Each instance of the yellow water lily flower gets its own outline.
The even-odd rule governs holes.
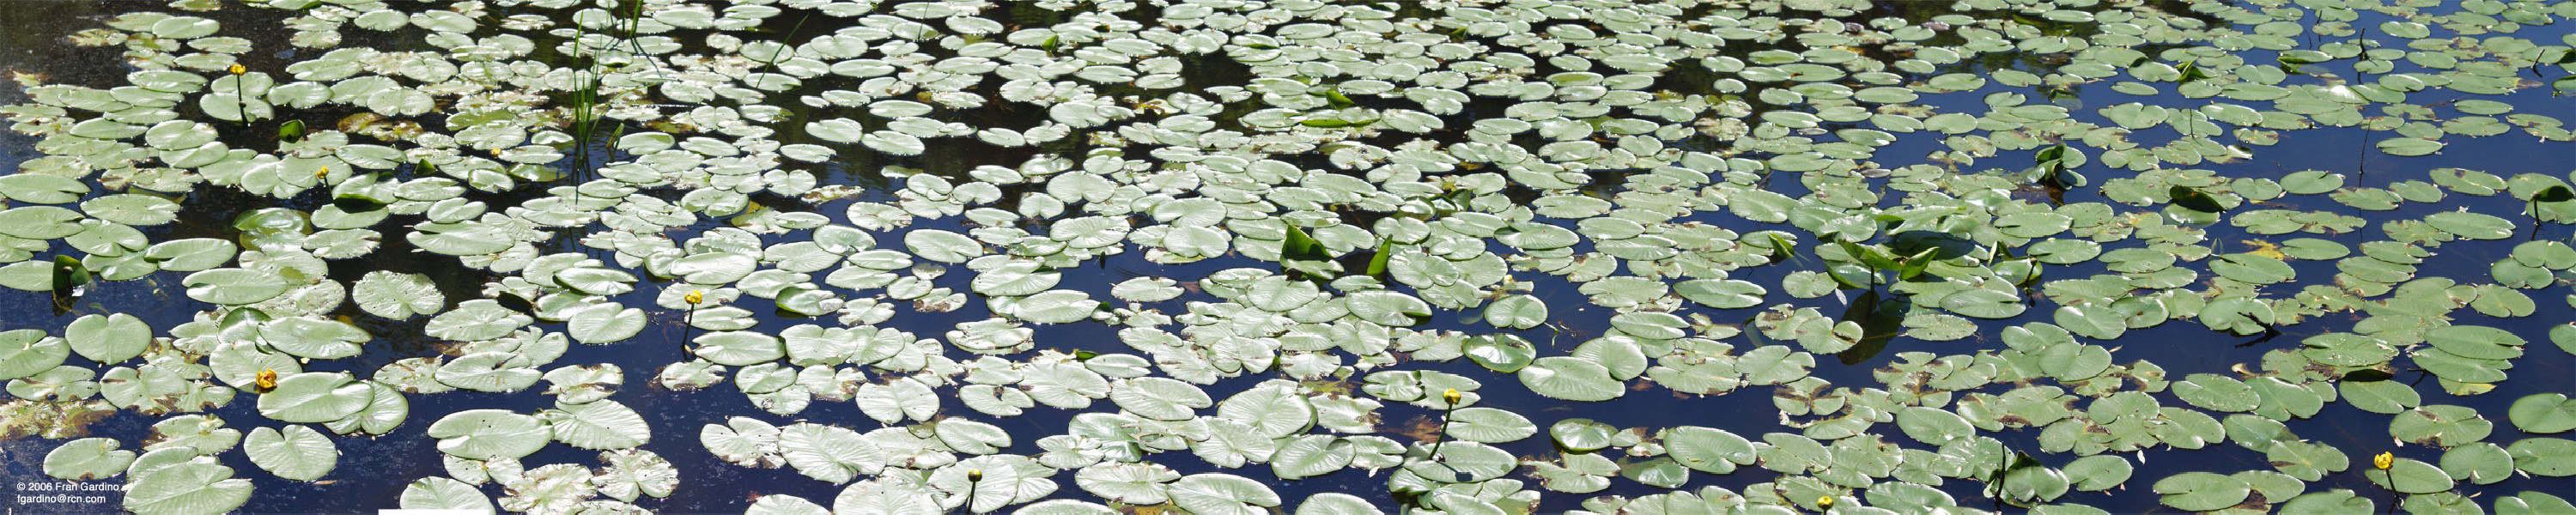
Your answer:
[[[980,482],[984,473],[979,469],[969,469],[967,472],[968,481],[973,482]]]
[[[704,300],[704,294],[703,290],[694,290],[684,296],[684,302],[691,305],[696,305],[701,304]]]
[[[1460,402],[1462,395],[1458,390],[1452,388],[1445,390],[1442,397],[1447,404],[1453,407]]]
[[[1817,499],[1816,503],[1820,509],[1830,508],[1833,504],[1834,500],[1832,496],[1821,496]]]
[[[228,69],[229,73],[236,75],[240,75],[246,73],[247,70],[245,66],[240,64],[231,64]]]
[[[273,390],[276,386],[278,378],[278,373],[272,369],[263,369],[256,374],[254,381],[255,386],[262,392]]]
[[[330,172],[330,168],[327,166],[321,166],[314,174],[315,179],[326,179]]]
[[[2394,458],[2393,453],[2387,452],[2383,452],[2373,457],[2372,463],[2375,468],[2381,470],[2388,470],[2392,468],[2394,463]]]

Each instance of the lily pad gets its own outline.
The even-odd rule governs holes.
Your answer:
[[[1267,486],[1257,481],[1229,474],[1211,473],[1186,476],[1172,483],[1169,490],[1173,504],[1192,513],[1205,514],[1229,514],[1252,515],[1269,512],[1265,509],[1280,506],[1281,498]]]
[[[329,437],[323,435],[306,426],[290,425],[281,430],[267,427],[256,428],[247,435],[243,443],[245,453],[254,464],[282,478],[304,481],[312,481],[327,475],[337,463],[340,453]]]
[[[347,374],[334,372],[305,372],[277,379],[275,388],[260,397],[258,405],[261,414],[275,420],[292,423],[315,423],[335,421],[355,414],[366,407],[373,400],[374,390],[369,384],[356,381]]]
[[[2517,428],[2526,433],[2547,434],[2576,430],[2576,400],[2559,393],[2541,393],[2526,396],[2514,402],[2509,409],[2509,418]]]
[[[484,460],[525,456],[542,448],[553,438],[549,427],[537,417],[494,409],[477,409],[456,412],[445,416],[428,427],[428,436],[440,439],[437,448],[447,454],[467,459]]]
[[[2197,511],[2210,511],[2233,506],[2244,500],[2251,491],[2246,482],[2232,477],[2205,472],[2186,472],[2159,480],[2154,486],[2154,491],[2163,495],[2162,504],[2179,509]]]
[[[1470,407],[1451,411],[1448,415],[1447,433],[1463,440],[1486,443],[1500,443],[1516,441],[1536,434],[1538,428],[1524,417],[1507,411],[1484,407]]]
[[[1520,379],[1532,391],[1546,397],[1571,401],[1604,401],[1621,397],[1625,390],[1621,383],[1611,378],[1607,369],[1598,362],[1567,356],[1551,356],[1538,358],[1518,372]]]
[[[133,451],[121,449],[119,443],[112,439],[95,437],[68,441],[46,454],[43,463],[44,472],[49,476],[60,479],[80,481],[109,478],[123,473],[138,455]]]

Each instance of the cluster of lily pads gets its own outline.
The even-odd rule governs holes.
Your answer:
[[[2576,255],[2561,224],[2576,223],[2566,169],[2431,168],[2431,155],[2486,137],[2565,156],[2576,136],[2539,106],[2575,89],[2569,2],[1984,0],[1884,4],[1860,0],[1471,2],[1167,1],[266,0],[246,6],[182,0],[68,35],[75,44],[123,49],[124,84],[58,84],[19,75],[31,104],[0,107],[41,154],[0,179],[0,285],[58,301],[66,326],[0,332],[6,436],[63,439],[41,466],[57,479],[124,481],[123,507],[139,513],[215,513],[244,505],[264,482],[331,478],[343,439],[425,427],[447,469],[402,488],[401,507],[558,512],[643,512],[689,478],[643,444],[696,428],[701,450],[738,468],[783,468],[841,489],[833,499],[764,494],[748,511],[1115,513],[1114,507],[1164,506],[1200,513],[1518,512],[1547,506],[1601,513],[1976,510],[1982,504],[2093,514],[2082,493],[2145,487],[2182,511],[2345,511],[2576,511],[2558,494],[2481,486],[2575,472],[2576,400],[2540,388],[2499,414],[2464,406],[2501,388],[2519,359],[2570,360]],[[1590,412],[1660,390],[1681,396],[1771,395],[1780,416],[1639,428],[1479,404],[1525,391]],[[744,397],[761,410],[697,428],[657,427],[619,398],[628,385]],[[2338,404],[2384,416],[2400,457],[2366,464],[2291,427]],[[2133,337],[2149,333],[2261,345],[2260,363],[2183,367],[2121,357],[2122,347],[2228,344]],[[2269,466],[2131,479],[2147,454],[2228,445],[2264,455]],[[549,396],[545,410],[471,409],[413,418],[412,401],[452,390]],[[1384,496],[1297,492],[1272,480],[1383,476]],[[2366,138],[2350,155],[2266,155],[2329,128]],[[132,284],[185,291],[165,304],[96,306],[80,297]],[[156,416],[148,439],[84,438],[90,422]],[[1037,411],[1073,413],[1061,433],[1018,433],[995,422]],[[576,344],[632,347],[629,366],[561,360]],[[599,465],[521,461],[555,444],[598,453]],[[867,419],[797,418],[817,403],[852,403]],[[388,332],[441,342],[388,358]],[[1418,413],[1441,422],[1411,436],[1387,420]],[[437,271],[375,269],[388,256],[437,263]],[[222,456],[236,449],[267,476],[245,480]],[[166,323],[133,314],[171,304],[194,312]],[[1816,374],[1865,365],[1873,385]],[[238,36],[249,19],[285,29],[257,40]],[[1959,499],[1949,481],[1974,482],[1986,499]],[[1635,496],[1602,493],[1625,483],[1664,490]]]

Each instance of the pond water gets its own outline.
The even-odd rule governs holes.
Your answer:
[[[16,486],[12,512],[348,512],[400,507],[515,511],[1201,513],[2108,512],[2198,511],[2566,513],[2576,485],[2576,270],[2576,143],[2561,122],[2576,115],[2576,2],[2382,1],[1463,2],[612,0],[145,2],[63,0],[14,4],[0,23],[0,115],[0,199],[0,475]],[[24,485],[111,488],[69,500]]]

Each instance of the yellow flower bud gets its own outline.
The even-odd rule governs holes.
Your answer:
[[[1829,508],[1833,505],[1834,498],[1830,496],[1821,496],[1817,499],[1816,503],[1820,509]]]
[[[313,174],[316,179],[326,179],[330,172],[330,168],[326,165],[321,167]]]
[[[2379,470],[2388,470],[2392,468],[2394,463],[2394,458],[2393,453],[2387,452],[2383,452],[2373,457],[2372,465]]]
[[[254,381],[255,386],[262,392],[275,389],[278,378],[278,373],[272,369],[263,369],[256,374]]]
[[[701,304],[704,300],[704,294],[703,290],[695,290],[685,295],[683,300],[688,304],[693,305]]]
[[[1452,388],[1446,390],[1443,394],[1443,398],[1446,403],[1452,407],[1459,403],[1462,398],[1462,394],[1457,390]]]
[[[229,73],[236,75],[240,75],[246,73],[246,67],[240,64],[231,64],[228,69]]]
[[[969,469],[967,472],[967,477],[970,482],[980,482],[983,476],[981,469]]]

